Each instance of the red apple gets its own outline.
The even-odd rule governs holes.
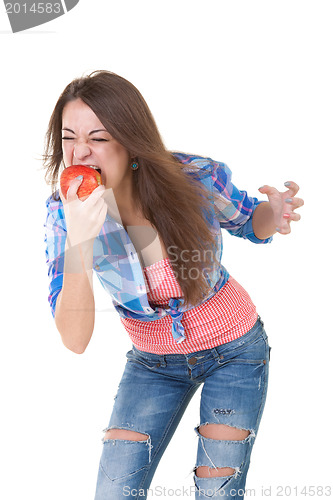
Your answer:
[[[84,201],[91,193],[95,188],[102,184],[101,180],[101,176],[99,172],[93,168],[89,166],[81,165],[73,165],[64,169],[60,177],[60,184],[61,190],[65,197],[67,197],[67,192],[69,187],[69,183],[79,175],[83,175],[83,179],[78,189],[77,194],[80,200]]]

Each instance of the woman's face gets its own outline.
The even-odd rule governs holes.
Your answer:
[[[125,184],[130,182],[132,174],[130,166],[130,157],[126,149],[115,140],[107,131],[90,107],[84,103],[81,99],[77,99],[66,104],[63,111],[62,120],[62,146],[64,163],[66,167],[79,164],[98,167],[101,172],[102,182],[106,188],[111,188],[116,191],[119,187],[123,188]]]

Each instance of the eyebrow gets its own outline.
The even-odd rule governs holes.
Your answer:
[[[105,129],[97,129],[92,131],[87,135],[91,135],[98,132],[107,132],[107,130]],[[72,130],[68,128],[64,128],[61,130],[70,132],[74,134],[76,133]]]

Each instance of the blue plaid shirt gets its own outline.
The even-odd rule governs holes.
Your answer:
[[[184,329],[181,321],[183,312],[194,307],[194,305],[184,306],[183,298],[171,298],[167,307],[151,306],[148,301],[146,286],[140,261],[134,246],[123,226],[107,214],[103,227],[94,242],[93,251],[93,269],[103,286],[111,297],[113,305],[121,317],[136,319],[143,321],[154,321],[168,314],[172,317],[172,334],[175,342],[182,342],[185,338]],[[253,197],[249,197],[245,191],[239,191],[231,182],[231,172],[226,164],[199,156],[173,152],[172,154],[181,162],[187,166],[185,171],[189,174],[194,171],[199,171],[200,180],[211,194],[218,194],[218,199],[209,196],[211,202],[211,213],[204,215],[214,231],[218,252],[219,266],[212,269],[207,277],[211,287],[211,292],[202,302],[210,299],[228,280],[229,274],[221,263],[223,247],[221,228],[226,229],[230,234],[247,239],[255,243],[267,243],[272,241],[272,237],[260,241],[254,234],[252,224],[252,216],[255,209],[262,202]],[[55,314],[56,299],[62,288],[66,234],[66,223],[62,201],[55,201],[51,196],[46,200],[47,214],[45,228],[46,258],[49,280],[49,294],[48,298],[53,318]]]

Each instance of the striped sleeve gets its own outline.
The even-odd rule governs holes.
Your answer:
[[[230,234],[247,239],[255,243],[268,243],[272,241],[272,237],[265,239],[258,239],[254,233],[252,223],[252,218],[254,211],[259,204],[263,202],[254,197],[249,197],[246,191],[241,191],[231,182],[232,173],[228,166],[224,163],[212,161],[213,165],[212,172],[212,187],[214,199],[214,204],[215,212],[220,224],[220,227],[226,229]]]

